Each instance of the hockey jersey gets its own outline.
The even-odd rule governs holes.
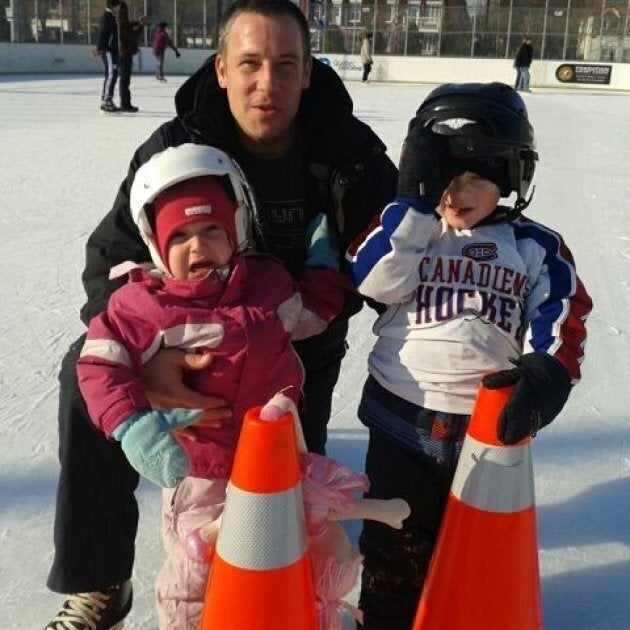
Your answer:
[[[585,322],[593,304],[576,272],[573,256],[558,233],[522,216],[514,220],[483,224],[467,230],[454,229],[431,211],[421,211],[398,201],[387,206],[377,221],[352,244],[347,253],[354,282],[360,293],[387,305],[387,309],[375,322],[374,331],[378,338],[369,357],[369,371],[381,385],[401,398],[429,409],[458,414],[470,414],[481,378],[486,373],[513,367],[509,360],[522,355],[525,343],[535,352],[546,354],[558,361],[566,368],[574,383],[578,382],[586,337]]]

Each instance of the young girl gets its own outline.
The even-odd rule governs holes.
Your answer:
[[[158,154],[138,170],[131,192],[132,215],[151,252],[155,268],[147,270],[129,264],[129,282],[112,295],[106,312],[92,319],[77,368],[80,386],[94,424],[118,441],[135,470],[166,489],[163,493],[163,537],[168,556],[156,585],[161,628],[197,628],[208,568],[188,560],[184,545],[187,535],[221,513],[242,419],[247,408],[265,403],[280,389],[297,405],[304,377],[302,366],[290,341],[319,333],[342,307],[348,279],[332,267],[334,263],[325,218],[321,214],[311,228],[305,275],[299,286],[277,260],[248,253],[248,220],[253,198],[238,165],[220,150],[200,145],[181,145]],[[232,423],[215,427],[196,424],[203,412],[189,409],[152,410],[139,378],[143,365],[160,349],[168,347],[213,354],[210,368],[190,375],[190,386],[200,392],[224,397],[233,410]]]
[[[371,429],[365,469],[370,482],[369,498],[401,496],[413,509],[400,532],[366,520],[359,546],[365,558],[360,603],[367,630],[408,630],[412,624],[480,380],[491,388],[515,386],[499,421],[498,436],[506,444],[515,443],[550,423],[566,403],[572,384],[578,382],[586,334],[584,322],[593,305],[576,273],[571,253],[557,233],[522,216],[535,165],[534,137],[522,98],[506,84],[441,85],[428,96],[411,122],[401,159],[397,199],[385,208],[377,223],[347,253],[356,286],[362,294],[388,305],[373,327],[378,338],[369,357],[369,372],[359,409],[360,420]],[[514,191],[518,196],[513,208],[498,203]],[[528,350],[524,350],[526,332],[530,334]]]

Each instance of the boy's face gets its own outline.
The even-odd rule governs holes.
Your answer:
[[[470,171],[466,171],[452,179],[442,196],[436,212],[446,220],[447,224],[456,229],[469,229],[490,215],[495,209],[500,199],[500,191],[497,185]]]
[[[218,224],[208,221],[194,223],[184,226],[173,234],[169,241],[168,248],[168,266],[174,278],[181,280],[204,280],[210,272],[229,263],[233,253],[233,248],[226,230]]]

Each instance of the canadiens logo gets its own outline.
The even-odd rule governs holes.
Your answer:
[[[474,243],[463,248],[462,255],[476,261],[485,261],[494,260],[498,257],[497,246],[495,243]]]

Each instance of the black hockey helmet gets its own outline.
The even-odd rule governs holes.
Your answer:
[[[523,210],[528,204],[525,198],[534,174],[537,156],[533,129],[529,122],[526,107],[520,95],[510,86],[500,82],[482,83],[443,84],[430,93],[418,109],[416,116],[420,123],[434,132],[448,138],[449,151],[455,159],[464,160],[487,156],[501,156],[507,158],[509,174],[509,190],[517,193],[516,207]]]

